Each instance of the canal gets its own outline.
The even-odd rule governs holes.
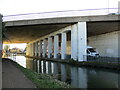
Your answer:
[[[46,61],[29,58],[25,58],[24,56],[14,56],[12,57],[8,57],[10,58],[24,67],[35,71],[39,73],[44,73],[52,75],[55,79],[59,79],[57,80],[63,81],[73,86],[73,87],[82,88],[118,88],[120,84],[119,83],[120,77],[119,79],[120,74],[116,71],[107,70],[94,68],[89,68],[73,66],[67,64],[63,64],[55,62]]]

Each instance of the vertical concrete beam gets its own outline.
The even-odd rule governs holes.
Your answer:
[[[48,40],[48,58],[51,58],[52,48],[52,37],[49,37]]]
[[[78,33],[77,28],[77,24],[75,24],[72,26],[71,35],[71,59],[77,60],[77,41],[78,43],[77,39],[78,35],[77,37]]]
[[[47,45],[47,40],[45,38],[43,41],[43,57],[47,56],[46,55]]]
[[[40,56],[40,41],[37,41],[38,48],[37,46],[37,48],[38,50],[37,49],[38,53],[37,56]]]
[[[59,50],[58,42],[59,43],[58,35],[55,35],[54,38],[54,58],[57,58]]]
[[[66,40],[67,42],[66,32],[63,32],[62,35],[61,48],[61,59],[65,59],[66,57],[66,44],[67,46]]]
[[[40,39],[39,51],[39,53],[40,51],[39,56],[42,57],[42,41]]]
[[[36,56],[36,41],[34,44],[34,56]]]
[[[30,45],[28,43],[28,55],[30,55]]]
[[[32,52],[32,56],[34,56],[34,43],[32,43],[31,46],[32,51],[30,52]]]
[[[35,56],[35,43],[33,43],[33,56]]]
[[[27,55],[29,55],[29,45],[27,43],[26,54]]]
[[[31,56],[31,44],[29,44],[29,54],[30,52],[29,56]]]
[[[30,57],[31,55],[31,44],[29,44],[30,48]]]
[[[38,42],[35,42],[35,56],[38,56]]]
[[[78,50],[77,48],[78,52],[78,61],[82,61],[85,60],[86,62],[86,55],[88,54],[86,54],[87,40],[87,29],[86,22],[78,22],[77,26],[78,24]]]
[[[33,43],[31,43],[31,56],[33,56]]]

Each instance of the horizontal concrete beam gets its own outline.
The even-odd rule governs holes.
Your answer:
[[[5,22],[6,24],[4,25],[9,26],[16,26],[29,25],[44,24],[52,24],[57,23],[55,24],[60,23],[68,23],[83,22],[98,21],[118,21],[118,15],[101,15],[97,16],[83,16],[69,17],[54,18],[40,19],[26,20],[13,21],[9,21]]]

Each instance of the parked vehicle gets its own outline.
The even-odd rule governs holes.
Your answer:
[[[96,50],[96,49],[90,46],[87,46],[87,56],[99,56],[99,54]]]

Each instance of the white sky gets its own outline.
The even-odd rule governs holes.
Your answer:
[[[6,15],[13,15],[18,14],[31,13],[46,12],[56,11],[69,10],[73,10],[88,9],[104,8],[117,8],[118,6],[118,1],[120,1],[120,0],[0,0],[0,13],[5,16]],[[11,47],[10,48],[16,47],[21,48],[25,48],[26,44],[16,45],[17,44],[13,44],[9,46]]]
[[[10,47],[10,49],[15,48],[15,47],[21,49],[25,49],[26,45],[25,43],[20,43],[22,44],[3,44],[3,49],[5,45],[9,45]]]
[[[12,15],[17,14],[32,13],[44,12],[53,11],[69,10],[87,9],[104,8],[117,8],[118,6],[118,1],[120,1],[120,0],[0,0],[0,13],[4,15]]]

